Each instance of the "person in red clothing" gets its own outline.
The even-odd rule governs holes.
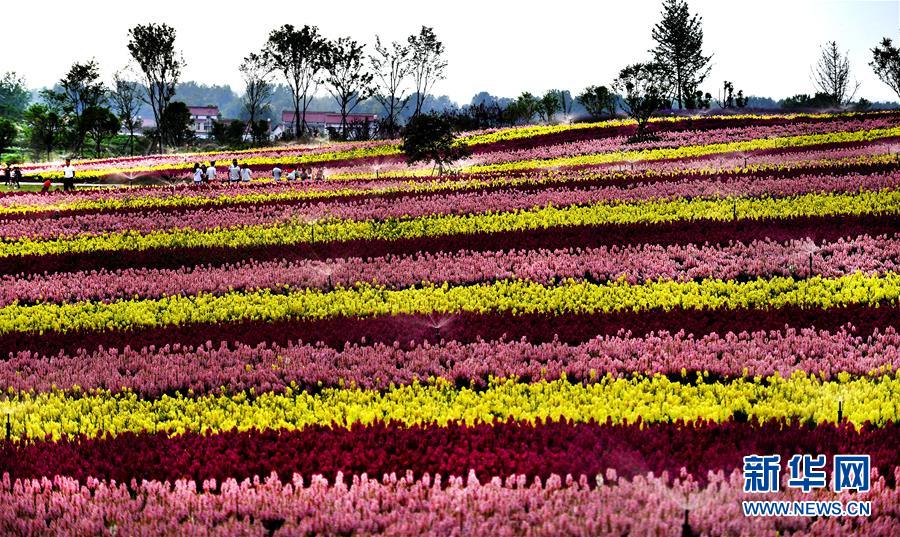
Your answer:
[[[42,189],[39,193],[46,194],[50,192],[51,184],[51,180],[52,179],[48,178],[44,180],[43,184]]]

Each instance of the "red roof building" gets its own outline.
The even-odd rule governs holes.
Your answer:
[[[314,134],[327,134],[329,129],[340,129],[341,125],[341,114],[337,112],[329,112],[307,111],[305,117],[307,128],[311,130]],[[295,113],[292,111],[282,111],[282,124],[277,127],[273,134],[278,135],[282,135],[286,132],[289,136],[293,135],[295,123]],[[348,125],[356,125],[368,123],[371,129],[375,129],[378,116],[374,114],[348,114],[347,119]]]

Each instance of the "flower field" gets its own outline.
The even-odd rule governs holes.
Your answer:
[[[466,133],[461,139],[473,152],[455,175],[435,179],[425,168],[406,168],[397,140],[283,147],[232,153],[168,155],[75,162],[80,178],[111,180],[149,175],[177,181],[175,186],[0,194],[0,535],[315,535],[380,534],[403,535],[899,535],[900,516],[900,112],[867,113],[666,117],[651,122],[657,141],[628,144],[636,126],[627,120]],[[872,488],[866,493],[834,492],[828,487],[804,494],[785,483],[765,500],[872,501],[870,517],[744,517],[740,501],[763,497],[743,492],[743,456],[869,454]],[[251,165],[258,178],[251,183],[193,186],[183,183],[194,162],[236,158]],[[275,182],[265,177],[273,166],[325,166],[324,182]],[[24,173],[56,176],[56,163],[23,165]]]

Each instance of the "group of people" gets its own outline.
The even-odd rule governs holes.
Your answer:
[[[193,181],[195,185],[206,183],[214,183],[217,179],[216,161],[210,161],[208,165],[204,167],[201,163],[194,163],[193,174]],[[247,163],[239,164],[237,159],[233,159],[231,164],[228,168],[228,172],[224,180],[228,182],[249,182],[252,178],[252,172]]]
[[[324,172],[321,168],[315,171],[311,168],[305,168],[289,169],[285,174],[282,169],[276,165],[272,171],[272,175],[275,181],[279,181],[283,179],[289,181],[296,181],[294,180],[306,181],[310,180],[323,181],[325,178]]]
[[[12,167],[7,163],[3,172],[5,184],[8,187],[20,188],[20,182],[22,178],[22,174],[20,169],[18,166]]]

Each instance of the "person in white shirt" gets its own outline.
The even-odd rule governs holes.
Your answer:
[[[273,169],[272,172],[273,177],[275,181],[280,181],[282,176],[282,172],[281,168],[276,165]]]
[[[290,170],[286,177],[288,182],[289,181],[295,181],[297,178],[297,171],[295,170]]]
[[[74,190],[75,174],[75,168],[71,164],[71,160],[66,158],[65,165],[63,168],[63,186],[64,191]]]
[[[193,184],[198,185],[202,183],[204,178],[204,171],[199,163],[195,163],[194,167],[193,178]]]
[[[208,182],[212,182],[216,180],[216,174],[217,174],[215,166],[215,161],[211,161],[206,169],[206,179]]]
[[[252,175],[249,165],[245,164],[242,165],[240,177],[242,182],[250,182]]]
[[[240,181],[241,177],[241,168],[238,164],[237,160],[234,159],[231,166],[228,168],[229,172],[228,179],[231,182],[236,182]]]

